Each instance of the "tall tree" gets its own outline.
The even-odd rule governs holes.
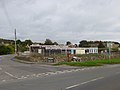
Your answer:
[[[105,48],[105,47],[102,41],[100,41],[98,47],[99,48]]]
[[[45,43],[43,44],[48,45],[53,45],[53,43],[50,39],[46,39]]]
[[[17,40],[16,43],[21,45],[22,43],[22,41],[21,40]]]
[[[78,47],[78,45],[76,44],[73,45],[76,47]]]
[[[67,46],[73,44],[69,41],[67,41],[66,44]]]
[[[25,40],[25,45],[31,45],[33,42],[30,40]]]
[[[33,43],[31,40],[26,40],[24,41],[19,40],[15,41],[17,42],[17,51],[22,52],[27,51],[25,50],[29,50],[29,46]]]
[[[52,43],[55,45],[58,45],[58,43],[56,42]]]
[[[89,47],[89,42],[88,44],[87,40],[83,40],[79,42],[79,47]]]

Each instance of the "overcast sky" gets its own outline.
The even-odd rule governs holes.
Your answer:
[[[0,0],[0,37],[10,39],[14,39],[14,30],[16,27],[17,31],[17,38],[22,40],[29,39],[40,42],[45,40],[47,38],[52,39],[50,40],[56,41],[60,43],[64,43],[69,40],[70,41],[74,43],[78,43],[81,40],[109,40],[116,41],[120,42],[120,0]]]

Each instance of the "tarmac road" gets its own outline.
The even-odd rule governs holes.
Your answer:
[[[29,78],[33,78],[33,77],[43,73],[52,72],[62,71],[67,70],[76,69],[79,67],[74,67],[64,66],[60,67],[62,66],[54,66],[43,64],[27,64],[16,62],[13,60],[11,59],[15,56],[13,55],[3,55],[5,56],[0,56],[0,83],[1,81],[5,82],[3,81],[8,81],[16,79],[20,79],[21,77],[21,79],[25,77]]]
[[[11,61],[12,60],[9,60],[8,59],[12,56],[5,56],[1,57],[0,66],[2,74],[0,75],[0,79],[6,75],[6,78],[10,81],[5,80],[1,81],[0,86],[0,90],[120,90],[120,84],[119,86],[120,80],[120,65],[109,65],[98,67],[88,67],[80,68],[60,67],[56,67],[44,65],[32,65],[26,64],[28,65],[20,63]],[[22,78],[18,78],[19,75],[24,74],[28,73],[32,74],[33,76],[27,76]],[[31,73],[38,73],[36,72],[42,72],[38,74],[33,74]],[[16,78],[13,76],[17,76],[18,77]],[[7,59],[8,61],[3,61]],[[18,72],[18,76],[17,75],[16,72]],[[30,70],[27,68],[30,67]],[[41,70],[40,66],[41,67],[43,68]],[[9,74],[13,73],[12,74],[12,75]],[[21,66],[23,65],[24,67]],[[16,68],[17,66],[17,70]],[[7,69],[8,71],[6,71]],[[8,69],[9,67],[9,70]],[[39,70],[40,68],[40,71]],[[45,73],[42,73],[43,72]],[[2,75],[3,74],[5,75]]]

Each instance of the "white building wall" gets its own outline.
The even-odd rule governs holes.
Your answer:
[[[50,45],[33,45],[29,46],[33,48],[35,47],[38,47],[37,53],[44,53],[42,51],[42,47],[45,47],[45,49],[49,49],[53,50],[51,49],[55,50],[60,49],[62,51],[63,49],[64,51],[64,53],[68,53],[67,50],[71,50],[71,54],[74,54],[73,50],[74,51],[75,49],[75,54],[86,54],[86,50],[88,50],[87,54],[88,53],[89,54],[90,53],[94,53],[92,54],[97,53],[98,53],[98,48],[97,47],[83,48],[70,48],[66,46],[62,46]],[[63,52],[61,52],[61,53],[62,53]]]
[[[70,48],[73,49],[77,52],[74,54],[86,54],[86,50],[88,50],[87,54],[92,53],[90,54],[98,53],[98,48],[96,47],[94,48]]]
[[[85,54],[85,49],[81,49],[83,48],[79,49],[76,49],[76,54]]]
[[[94,53],[92,54],[97,53],[98,53],[98,48],[84,48],[90,52],[87,53]]]
[[[38,49],[38,53],[41,54],[42,53],[42,49]]]

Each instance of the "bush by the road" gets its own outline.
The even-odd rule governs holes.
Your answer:
[[[14,52],[14,48],[13,50],[12,46],[10,46],[0,45],[0,55],[11,54]]]

